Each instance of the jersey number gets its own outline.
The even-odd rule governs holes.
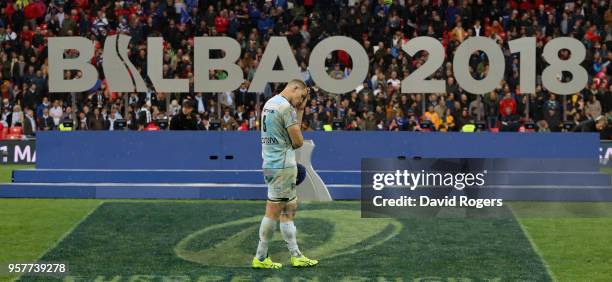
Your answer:
[[[268,131],[267,130],[266,123],[266,116],[268,116],[264,114],[262,118],[262,127],[264,132]]]

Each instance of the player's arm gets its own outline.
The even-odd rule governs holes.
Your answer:
[[[297,111],[297,122],[287,128],[289,136],[291,140],[293,149],[297,149],[303,146],[303,136],[301,132],[301,123],[303,115],[304,110],[302,109]]]
[[[294,116],[289,117],[291,125],[287,128],[288,134],[291,140],[293,149],[297,149],[303,146],[303,136],[301,132],[301,124],[304,111],[303,107],[300,109],[296,109]]]

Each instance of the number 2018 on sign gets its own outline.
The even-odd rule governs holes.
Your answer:
[[[452,65],[455,79],[460,86],[469,93],[478,94],[485,94],[495,89],[503,78],[505,69],[505,61],[503,51],[494,40],[486,37],[472,37],[460,43],[455,52]],[[575,94],[586,86],[588,79],[587,71],[580,65],[585,57],[586,51],[584,46],[579,40],[569,37],[558,37],[548,42],[543,49],[542,56],[548,64],[541,73],[542,86],[553,93],[565,95]],[[429,55],[427,61],[402,81],[401,88],[402,93],[442,93],[446,92],[445,80],[426,79],[443,64],[445,55],[443,46],[439,41],[431,37],[416,37],[409,41],[401,49],[412,57],[420,51],[427,51]],[[536,37],[526,37],[508,41],[510,53],[519,53],[520,63],[520,89],[522,93],[534,93],[536,85]],[[469,70],[469,63],[471,55],[477,51],[484,52],[488,58],[489,66],[486,76],[480,80],[473,78]],[[558,78],[562,72],[569,72],[572,78],[568,81],[562,81]],[[568,50],[571,55],[566,59],[561,59],[558,54],[563,49]]]

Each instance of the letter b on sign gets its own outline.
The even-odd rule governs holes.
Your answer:
[[[96,69],[90,62],[94,53],[94,45],[92,41],[82,37],[49,37],[48,42],[49,84],[49,92],[75,92],[86,91],[92,88],[98,79],[98,73]],[[64,80],[64,70],[79,70],[83,75],[79,78]],[[79,51],[79,56],[75,58],[64,58],[64,50],[73,49]]]

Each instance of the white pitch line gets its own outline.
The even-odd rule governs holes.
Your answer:
[[[35,182],[33,183],[7,183],[7,184],[19,186],[85,186],[95,186],[110,187],[117,186],[115,187],[123,186],[146,187],[197,187],[241,187],[268,187],[264,184],[255,184],[233,183],[93,183],[87,182],[79,183],[81,182],[58,183],[49,183]]]
[[[531,236],[527,231],[516,214],[514,210],[510,206],[510,210],[521,230],[526,237],[529,243],[536,254],[537,254],[545,269],[550,278],[554,281],[558,281],[551,269],[550,265],[544,260],[542,252],[541,252]]]
[[[94,183],[89,182],[49,183],[36,182],[30,183],[7,183],[1,185],[8,186],[61,186],[74,187],[83,186],[106,187],[122,187],[126,186],[139,187],[157,187],[192,188],[215,187],[242,187],[246,188],[261,187],[266,188],[267,184],[243,183]],[[477,188],[485,191],[489,188],[518,189],[612,189],[612,186],[604,186],[592,185],[588,186],[570,185],[489,185]],[[327,184],[326,187],[343,188],[360,188],[363,186],[359,184]],[[421,189],[453,188],[451,187],[419,187]],[[401,187],[389,187],[387,188],[400,189],[406,189]]]
[[[73,182],[69,183],[43,183],[38,182],[34,183],[7,183],[8,186],[69,186],[89,186],[112,187],[134,186],[135,187],[182,187],[189,188],[212,187],[247,187],[245,188],[260,187],[267,188],[267,184],[255,184],[233,183],[77,183]],[[359,188],[362,186],[355,184],[330,184],[326,187],[352,187]]]
[[[19,171],[46,171],[69,172],[261,172],[261,169],[22,169]],[[594,171],[520,171],[498,170],[488,170],[488,173],[494,173],[517,174],[521,173],[532,174],[584,174],[591,175],[602,174],[602,172]],[[361,170],[315,170],[316,172],[323,173],[361,173]],[[385,170],[380,171],[385,173]]]

